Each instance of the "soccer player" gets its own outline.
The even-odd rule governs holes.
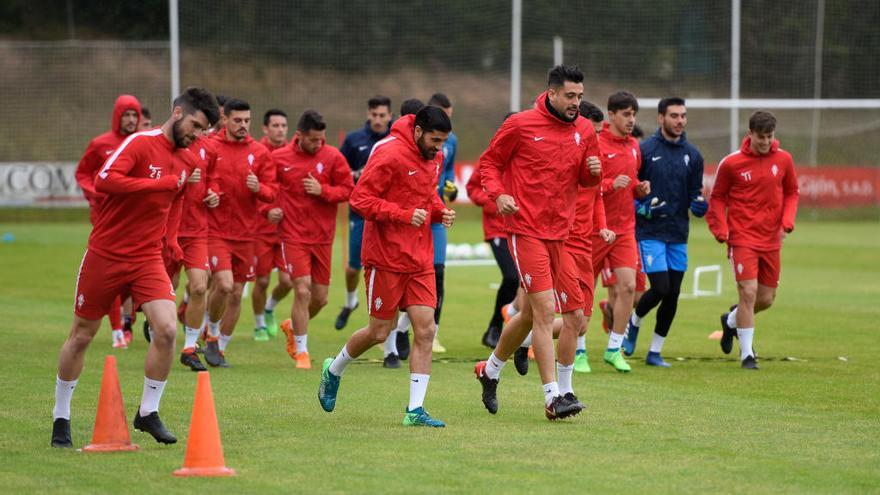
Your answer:
[[[687,243],[689,231],[689,210],[696,217],[704,216],[709,206],[701,194],[703,175],[703,159],[698,149],[686,140],[687,112],[684,99],[676,97],[661,99],[658,105],[658,122],[660,126],[656,133],[639,144],[642,157],[639,180],[650,181],[652,193],[637,203],[636,233],[642,264],[650,282],[650,287],[642,296],[629,320],[623,346],[624,354],[628,356],[634,353],[642,319],[659,304],[654,332],[645,362],[649,366],[671,367],[661,356],[662,346],[667,336],[676,312],[682,280],[687,269]]]
[[[135,301],[153,324],[154,336],[145,358],[143,395],[139,409],[134,418],[134,428],[149,433],[160,443],[176,443],[176,437],[167,430],[158,415],[159,405],[173,359],[176,329],[175,316],[175,295],[161,259],[162,242],[171,203],[186,181],[185,171],[174,155],[191,144],[200,132],[207,129],[218,117],[217,102],[209,92],[190,87],[174,101],[171,117],[159,128],[130,135],[111,155],[95,178],[95,191],[105,195],[80,266],[74,302],[74,316],[71,331],[61,350],[56,381],[51,445],[55,447],[71,447],[70,420],[70,401],[84,365],[85,353],[100,325],[101,318],[109,312],[114,301],[123,290],[130,291]],[[134,225],[139,235],[122,235]]]
[[[91,140],[77,167],[75,177],[90,206],[90,220],[94,227],[105,195],[95,190],[96,176],[101,167],[108,158],[128,136],[137,132],[142,109],[137,99],[130,95],[120,95],[115,101],[111,117],[111,130],[100,135]],[[111,325],[112,343],[113,348],[126,348],[131,339],[131,329],[129,324],[126,333],[121,313],[121,297],[114,302],[109,311],[108,316]]]
[[[208,365],[226,367],[225,351],[231,339],[240,313],[242,291],[246,282],[255,278],[253,235],[259,201],[270,204],[276,195],[274,166],[266,148],[251,138],[249,131],[251,116],[249,103],[231,97],[225,105],[226,126],[212,138],[215,155],[214,174],[217,183],[208,185],[221,197],[219,205],[209,210],[209,233],[208,246],[211,275],[211,290],[208,297],[208,335],[205,356]]]
[[[641,163],[639,144],[631,135],[639,107],[636,98],[628,92],[621,91],[611,95],[608,100],[608,119],[599,135],[599,144],[603,158],[602,195],[608,229],[614,232],[616,237],[613,243],[608,244],[597,236],[593,237],[593,271],[597,275],[607,259],[616,278],[615,290],[616,297],[613,303],[614,320],[603,360],[621,372],[630,372],[631,368],[622,355],[621,348],[625,334],[628,318],[632,310],[638,266],[638,255],[635,237],[635,219],[634,198],[641,199],[650,193],[650,181],[639,181],[638,174]]]
[[[309,320],[315,317],[327,303],[331,269],[333,239],[335,235],[338,204],[347,201],[354,187],[351,171],[343,155],[334,147],[326,144],[326,124],[322,116],[314,110],[307,110],[300,117],[294,139],[290,144],[274,152],[271,159],[275,162],[280,205],[282,212],[280,231],[283,268],[293,282],[294,296],[290,319],[281,325],[287,339],[287,352],[296,362],[296,369],[311,369],[311,364],[307,344]]]
[[[274,310],[278,303],[289,293],[293,286],[289,276],[284,270],[284,266],[279,235],[279,224],[283,218],[283,212],[280,205],[278,196],[271,204],[259,202],[254,239],[255,269],[256,277],[251,297],[255,323],[254,341],[268,341],[270,337],[275,337],[280,329],[274,314]],[[270,283],[273,267],[278,269],[278,282],[267,299],[267,294]]]
[[[385,96],[377,95],[368,100],[367,120],[363,128],[347,135],[340,149],[349,164],[354,182],[357,183],[374,145],[389,134],[392,121],[391,100]],[[350,208],[349,219],[349,248],[348,265],[345,271],[347,293],[345,302],[335,321],[335,327],[338,331],[345,327],[352,311],[358,307],[357,290],[359,276],[362,267],[361,258],[361,251],[364,223],[363,218]]]
[[[148,130],[152,128],[152,120],[151,111],[147,107],[143,106],[141,108],[141,116],[140,121],[138,125],[138,131]]]
[[[384,342],[392,328],[399,309],[406,309],[412,322],[414,338],[410,360],[410,397],[403,424],[409,426],[444,427],[445,423],[430,416],[423,406],[430,376],[434,327],[433,314],[436,301],[430,223],[440,220],[449,228],[455,219],[455,211],[446,208],[436,193],[443,163],[441,149],[452,129],[451,121],[444,111],[428,105],[413,116],[401,117],[392,127],[391,135],[377,144],[365,170],[350,198],[350,205],[367,220],[364,231],[363,248],[369,317],[368,326],[354,333],[336,357],[324,360],[318,395],[321,406],[327,413],[334,410],[341,377],[347,365],[374,345]]]
[[[758,370],[758,364],[752,347],[755,328],[755,313],[768,309],[775,300],[780,274],[780,251],[783,238],[794,230],[799,193],[792,156],[779,147],[779,141],[775,139],[776,117],[767,111],[757,111],[749,118],[749,132],[743,141],[740,150],[728,155],[719,163],[710,199],[709,211],[706,218],[710,230],[717,241],[728,245],[728,256],[734,271],[739,297],[738,304],[729,312],[721,316],[722,333],[721,350],[726,354],[731,353],[734,335],[740,341],[740,359],[742,368]]]
[[[263,137],[259,142],[265,146],[270,152],[284,147],[287,143],[288,121],[287,114],[282,110],[274,108],[265,112],[263,120]]]
[[[504,215],[513,255],[528,302],[505,327],[494,351],[487,360],[476,364],[475,373],[483,388],[483,404],[491,414],[497,413],[496,389],[500,373],[507,360],[525,338],[531,326],[534,352],[541,377],[546,417],[552,421],[579,413],[584,407],[569,389],[563,391],[556,378],[552,332],[555,305],[559,305],[565,324],[559,341],[558,364],[573,364],[577,332],[583,321],[582,293],[577,280],[577,270],[565,255],[564,244],[574,220],[575,204],[579,186],[590,187],[600,184],[601,168],[596,135],[587,120],[580,117],[578,108],[583,96],[583,75],[577,67],[558,65],[548,72],[548,89],[536,98],[534,107],[511,116],[502,125],[479,160],[483,186],[489,198],[495,201],[499,213]]]

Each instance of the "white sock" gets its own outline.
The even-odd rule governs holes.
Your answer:
[[[663,345],[666,337],[661,336],[654,332],[650,346],[650,352],[657,353],[659,354],[662,350]]]
[[[547,384],[543,384],[542,387],[544,394],[545,405],[549,405],[555,397],[560,396],[560,391],[559,386],[557,382],[552,382]]]
[[[190,348],[194,348],[200,334],[200,330],[196,328],[185,327],[185,338],[184,349]]]
[[[159,404],[165,387],[166,381],[160,381],[151,379],[145,376],[144,379],[143,393],[139,412],[141,417],[145,417],[151,413],[159,410]]]
[[[753,356],[752,344],[754,335],[754,328],[738,328],[737,333],[740,344],[740,359],[743,360],[749,356]]]
[[[208,318],[208,334],[212,337],[218,337],[220,333],[220,320],[216,321],[212,321]]]
[[[262,313],[260,314],[256,314],[254,315],[255,321],[255,326],[258,328],[265,328],[266,326],[265,319],[265,315],[266,314]]]
[[[189,300],[189,293],[185,291],[183,297],[183,303],[184,303],[188,304]]]
[[[232,338],[232,335],[225,335],[221,334],[219,337],[219,349],[221,352],[225,352],[225,350]]]
[[[115,329],[111,331],[112,338],[114,343],[124,341],[124,335],[123,330],[119,329]]]
[[[410,326],[410,321],[408,313],[404,312],[399,315],[397,327],[396,327],[395,331],[403,333],[407,332]]]
[[[573,393],[572,382],[573,364],[565,366],[558,362],[556,364],[558,379],[559,394],[564,395],[567,393]]]
[[[396,343],[396,332],[392,330],[389,334],[384,343],[384,358],[392,354],[398,354],[398,351]]]
[[[634,311],[631,316],[630,322],[635,326],[638,327],[642,326],[641,325],[642,319],[643,318],[638,316]]]
[[[618,334],[614,332],[610,332],[609,337],[607,348],[608,350],[613,351],[618,350],[621,346],[624,339],[624,334]]]
[[[520,347],[525,347],[527,348],[531,346],[532,342],[532,332],[530,331],[527,335],[523,342],[520,345]]]
[[[307,343],[308,336],[305,334],[303,335],[295,335],[294,338],[296,345],[297,354],[298,353],[308,352]]]
[[[423,406],[424,401],[430,377],[430,375],[425,374],[411,373],[410,394],[408,410],[411,411]]]
[[[53,420],[59,418],[70,419],[70,407],[72,396],[79,380],[65,381],[56,376],[55,399],[55,405],[53,411]]]
[[[585,335],[583,335],[577,337],[577,341],[576,350],[579,351],[584,351],[586,350],[585,339]]]
[[[353,309],[358,303],[357,291],[347,292],[346,301],[346,308]]]
[[[500,374],[502,370],[506,363],[495,356],[494,352],[492,352],[487,360],[487,364],[485,368],[485,375],[491,379],[499,379]]]
[[[264,309],[267,312],[273,312],[278,302],[270,295],[268,298],[266,303]]]
[[[331,364],[328,370],[331,373],[336,376],[342,376],[346,366],[354,360],[349,354],[346,349],[345,344],[339,353]]]
[[[737,326],[736,317],[738,309],[738,305],[728,314],[727,321],[728,326],[735,329]]]
[[[511,302],[508,306],[507,315],[511,318],[517,314],[518,314],[519,310],[514,303],[515,302]]]

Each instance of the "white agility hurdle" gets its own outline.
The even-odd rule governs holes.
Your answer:
[[[681,297],[688,298],[695,298],[707,296],[720,296],[722,289],[722,280],[721,265],[709,265],[705,266],[699,266],[694,269],[692,294],[682,294]],[[714,290],[705,290],[700,288],[700,280],[702,275],[708,273],[715,273],[715,286]]]

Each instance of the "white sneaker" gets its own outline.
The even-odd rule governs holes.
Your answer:
[[[443,353],[447,352],[446,348],[442,345],[436,337],[435,337],[432,344],[432,352],[435,353]]]
[[[122,330],[112,330],[112,347],[115,348],[127,349],[127,344],[125,340],[124,334]]]

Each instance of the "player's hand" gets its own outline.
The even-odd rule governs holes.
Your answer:
[[[423,209],[414,209],[412,217],[410,223],[414,226],[418,227],[422,226],[425,222],[427,218],[427,211]]]
[[[690,203],[689,207],[693,215],[699,218],[703,217],[707,213],[709,206],[704,197],[701,195],[693,199]]]
[[[591,175],[596,176],[601,176],[601,160],[596,156],[589,156],[587,159],[587,165],[589,169]]]
[[[713,234],[717,242],[722,243],[726,243],[728,240],[728,235],[726,234]]]
[[[655,218],[663,218],[669,215],[670,209],[666,202],[654,197],[649,200],[647,198],[642,201],[636,201],[636,214],[648,220],[651,220]]]
[[[444,184],[443,191],[443,195],[447,203],[455,201],[457,197],[459,191],[457,187],[453,181],[446,180]]]
[[[619,189],[623,189],[629,186],[632,180],[628,175],[620,174],[613,180],[612,185],[613,189],[617,190]]]
[[[513,214],[519,211],[519,209],[515,202],[514,198],[507,194],[500,194],[496,199],[496,204],[498,213],[502,215],[508,215]]]
[[[279,208],[271,208],[267,213],[267,218],[270,223],[277,224],[282,220],[283,216],[283,211]]]
[[[199,183],[201,179],[201,169],[199,168],[194,168],[190,176],[187,180],[188,183]]]
[[[249,172],[247,179],[246,184],[249,190],[254,193],[258,193],[260,186],[259,180],[253,172]]]
[[[448,228],[452,227],[456,216],[456,212],[451,209],[444,209],[442,212],[442,219],[441,221],[442,225]]]
[[[638,184],[635,189],[635,193],[638,198],[643,198],[651,193],[650,181],[643,181]]]
[[[308,177],[302,179],[305,189],[305,193],[316,196],[320,196],[322,192],[322,187],[320,182],[316,179],[309,172]]]
[[[210,208],[214,208],[218,206],[220,202],[220,196],[209,188],[207,191],[207,194],[203,200],[204,203]]]
[[[783,225],[783,227],[782,228],[785,233],[789,233],[793,232],[794,228],[794,226],[792,225]]]
[[[608,229],[601,229],[598,234],[606,243],[611,244],[616,238],[616,234],[612,231]]]

